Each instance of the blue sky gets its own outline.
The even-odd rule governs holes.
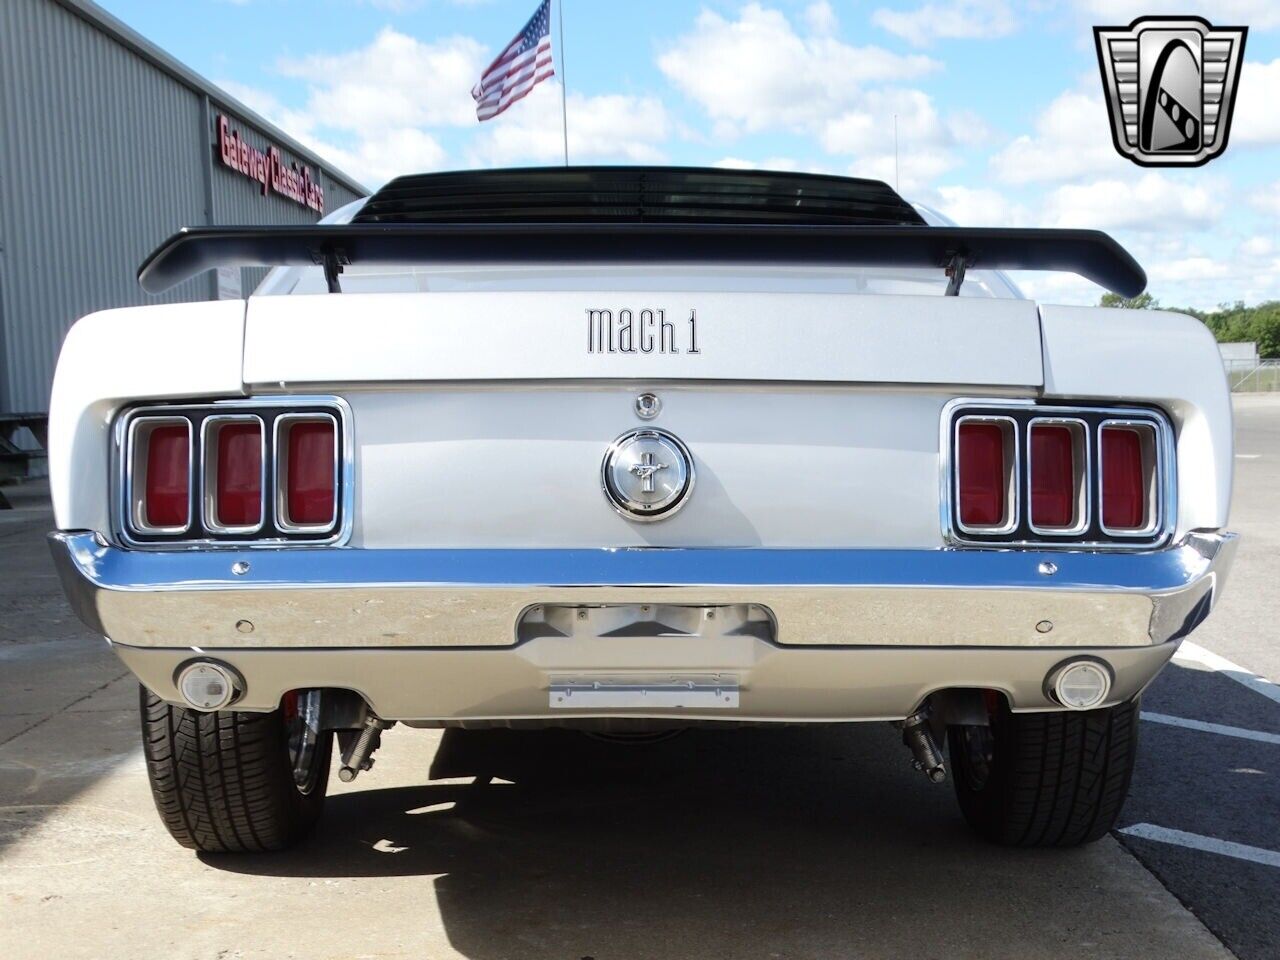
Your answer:
[[[1151,291],[1166,304],[1210,307],[1222,301],[1280,299],[1280,1],[1224,0],[1159,7],[1131,0],[910,0],[906,3],[796,0],[636,0],[563,0],[571,160],[592,163],[635,162],[776,167],[894,179],[893,116],[899,128],[898,182],[902,193],[967,224],[1098,227],[1117,235],[1147,266]],[[469,91],[482,69],[532,13],[538,0],[100,0],[109,11],[373,188],[398,172],[561,162],[559,86],[550,81],[498,119],[477,124]],[[1208,166],[1189,170],[1144,170],[1117,155],[1111,145],[1090,27],[1123,23],[1139,15],[1197,13],[1217,24],[1250,26],[1230,147]],[[1100,290],[1071,276],[1027,275],[1018,278],[1033,296],[1057,302],[1095,302]]]

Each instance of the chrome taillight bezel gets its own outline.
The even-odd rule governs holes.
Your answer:
[[[342,431],[334,416],[323,413],[287,413],[275,418],[272,431],[272,461],[275,466],[273,493],[275,500],[275,521],[278,528],[287,533],[320,535],[330,532],[338,521],[340,515],[341,467],[340,439]],[[333,520],[325,524],[297,524],[292,522],[289,515],[287,485],[288,454],[281,444],[284,430],[299,423],[323,421],[328,420],[334,424],[334,505]]]
[[[1076,416],[1035,416],[1029,419],[1025,427],[1027,458],[1027,513],[1028,527],[1035,535],[1062,536],[1080,536],[1089,530],[1093,516],[1092,449],[1093,445],[1090,427],[1086,421]],[[1077,464],[1075,483],[1076,513],[1076,522],[1066,526],[1036,524],[1032,501],[1033,463],[1032,432],[1036,426],[1060,426],[1073,430],[1073,446],[1081,455]]]
[[[350,539],[354,504],[354,465],[351,409],[342,398],[328,395],[273,396],[194,403],[154,403],[127,408],[116,417],[113,433],[113,534],[120,545],[142,549],[297,547],[342,545]],[[331,418],[335,426],[335,514],[333,522],[319,527],[277,523],[277,474],[274,447],[277,420],[290,417]],[[188,525],[183,528],[152,528],[139,524],[133,508],[135,493],[135,424],[156,421],[187,421],[190,440]],[[216,514],[214,477],[209,472],[211,458],[206,455],[214,427],[222,421],[256,419],[261,425],[263,442],[261,523],[251,528],[219,524]]]
[[[1006,501],[1005,516],[1001,524],[987,525],[968,525],[963,522],[959,507],[958,474],[955,480],[957,487],[955,495],[957,503],[955,512],[956,528],[963,533],[974,535],[1003,535],[1017,529],[1021,519],[1021,503],[1017,493],[1018,478],[1021,474],[1022,459],[1020,430],[1017,421],[1009,415],[963,414],[955,418],[952,431],[953,450],[958,447],[961,427],[967,423],[980,423],[995,424],[1004,427],[1006,487]]]
[[[196,490],[195,473],[196,454],[192,422],[184,417],[157,413],[135,417],[128,425],[127,440],[131,455],[123,481],[126,514],[130,525],[144,536],[180,536],[192,529],[195,514],[194,503]],[[142,450],[141,436],[145,430],[148,434],[159,426],[185,425],[187,433],[188,456],[187,521],[184,525],[163,526],[150,524],[146,519],[145,500],[146,476],[144,467],[140,467],[137,454]]]
[[[1099,451],[1101,447],[1101,433],[1108,428],[1126,429],[1141,433],[1146,432],[1151,458],[1147,479],[1148,499],[1153,505],[1157,503],[1162,472],[1164,468],[1162,448],[1158,433],[1147,421],[1122,418],[1104,420],[1098,427]],[[1159,528],[1160,518],[1154,509],[1150,510],[1148,522],[1139,528],[1115,528],[1106,526],[1101,496],[1099,502],[1099,526],[1107,535],[1119,537],[1140,537],[1149,536]],[[1103,479],[1105,471],[1105,463],[1099,452],[1098,482],[1100,491],[1105,490]]]
[[[1070,403],[1050,403],[1008,398],[957,398],[944,405],[940,427],[941,515],[944,541],[960,546],[1060,548],[1065,549],[1155,549],[1167,543],[1176,525],[1176,436],[1169,416],[1155,407]],[[968,529],[959,523],[955,447],[959,421],[975,417],[982,419],[1009,417],[1015,421],[1022,452],[1016,486],[1016,513],[1020,520],[1013,528],[996,531]],[[1079,424],[1085,435],[1084,489],[1081,520],[1069,528],[1036,526],[1031,519],[1031,426],[1042,423]],[[1103,528],[1100,441],[1102,425],[1134,426],[1151,431],[1155,460],[1150,497],[1150,522],[1141,530]]]
[[[255,534],[262,530],[267,520],[268,453],[266,439],[266,424],[262,417],[255,413],[217,414],[205,418],[201,424],[201,442],[200,446],[202,467],[201,490],[202,516],[205,529],[216,535]],[[216,486],[218,462],[216,438],[210,438],[214,430],[226,424],[252,422],[258,424],[260,435],[259,523],[251,525],[222,524],[217,515],[217,493]]]

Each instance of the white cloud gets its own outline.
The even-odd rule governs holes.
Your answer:
[[[1253,206],[1264,213],[1280,217],[1280,179],[1261,188],[1251,195],[1250,199]]]
[[[819,131],[820,142],[829,153],[856,155],[849,171],[858,176],[871,176],[897,183],[906,192],[918,192],[927,189],[943,174],[959,163],[955,148],[972,143],[986,135],[985,123],[968,113],[946,117],[940,114],[931,97],[921,91],[912,89],[869,90],[861,99],[858,106],[826,121]],[[897,127],[898,147],[896,159],[894,139],[895,117]]]
[[[753,161],[743,158],[728,156],[716,161],[712,163],[713,167],[724,169],[739,170],[750,170],[757,169],[758,165]]]
[[[1239,251],[1242,256],[1249,257],[1263,257],[1272,255],[1277,252],[1277,246],[1270,238],[1263,236],[1255,236],[1247,239],[1240,244]]]
[[[950,154],[921,148],[900,154],[896,162],[892,153],[868,155],[852,162],[846,171],[852,176],[881,180],[894,187],[909,200],[927,193],[931,185],[955,166],[955,160]]]
[[[1087,175],[1128,168],[1131,164],[1114,150],[1107,107],[1099,94],[1087,94],[1077,91],[1067,91],[1055,98],[1035,122],[1035,134],[1019,136],[992,157],[990,163],[993,173],[1002,181],[1013,184],[1067,180]]]
[[[1194,182],[1185,178],[1175,179],[1162,173],[1148,172],[1131,179],[1104,179],[1087,183],[1063,185],[1052,191],[1045,200],[1043,222],[1045,226],[1071,228],[1119,229],[1156,232],[1207,229],[1222,215],[1224,196],[1219,184],[1197,178]]]
[[[1148,272],[1149,278],[1153,283],[1166,282],[1182,282],[1222,278],[1230,275],[1231,269],[1224,263],[1205,256],[1197,256],[1153,263]]]
[[[810,33],[820,35],[833,34],[839,25],[834,9],[827,0],[819,0],[806,8],[804,12],[805,23]]]
[[[272,95],[264,91],[235,81],[219,80],[216,84],[232,96],[295,138],[301,140],[314,135],[315,124],[311,115],[304,111],[294,110],[285,107]]]
[[[283,74],[304,80],[311,87],[306,110],[326,126],[365,133],[417,126],[475,124],[475,106],[469,91],[488,61],[485,48],[471,37],[454,36],[427,43],[385,27],[367,47],[339,54],[318,54],[282,61],[278,67]]]
[[[376,186],[399,175],[428,172],[446,167],[447,153],[435,137],[425,131],[414,128],[398,128],[360,138],[352,150],[327,146],[328,154],[337,165],[368,185]]]
[[[1280,110],[1276,109],[1280,101],[1280,57],[1268,63],[1246,61],[1242,68],[1237,93],[1237,101],[1230,132],[1230,145],[1251,144],[1280,144]]]
[[[570,160],[576,163],[593,160],[613,160],[637,163],[659,163],[665,159],[664,145],[671,134],[673,125],[661,101],[655,98],[620,95],[585,96],[570,92],[567,105]],[[563,159],[563,147],[559,89],[553,82],[540,85],[517,107],[486,123],[474,141],[469,160],[477,166],[503,166],[522,162],[553,163]]]
[[[1230,252],[1223,241],[1214,241],[1203,250],[1191,245],[1183,257],[1163,257],[1135,243],[1135,251],[1146,265],[1151,282],[1150,290],[1164,305],[1172,307],[1188,306],[1203,309],[1212,309],[1221,303],[1242,300],[1247,303],[1280,298],[1280,253],[1272,241],[1264,237],[1253,237],[1240,241]],[[1211,255],[1220,249],[1221,256]]]
[[[1007,184],[1065,181],[1098,174],[1118,173],[1132,167],[1114,148],[1109,115],[1099,90],[1091,86],[1066,91],[1055,98],[1035,121],[1033,134],[1019,136],[990,158],[992,174]],[[1230,137],[1231,146],[1280,144],[1280,113],[1274,106],[1280,102],[1280,57],[1268,63],[1246,61],[1242,68]]]
[[[349,174],[374,187],[398,174],[431,171],[462,162],[469,166],[502,166],[520,163],[558,163],[563,157],[559,88],[555,82],[540,84],[511,111],[478,125],[469,88],[492,56],[476,40],[457,36],[426,43],[389,28],[382,30],[368,46],[334,54],[317,54],[280,62],[280,72],[307,82],[308,96],[303,109],[288,109],[263,91],[231,83],[228,90]],[[607,160],[637,163],[664,162],[666,145],[676,126],[657,97],[620,95],[585,96],[569,94],[569,140],[571,159],[576,162]],[[451,128],[466,128],[463,145],[450,157],[439,136]]]
[[[840,173],[827,166],[784,156],[771,156],[758,161],[732,156],[728,156],[713,162],[711,166],[723,169],[779,171],[834,175]]]
[[[355,138],[354,146],[341,147],[318,132],[323,123],[309,111],[288,109],[271,95],[251,87],[232,81],[219,83],[226,91],[344,172],[371,188],[399,174],[427,171],[444,167],[447,159],[445,150],[431,134],[412,126],[379,131]]]
[[[1031,225],[1031,219],[1026,207],[1011,201],[998,191],[988,188],[972,188],[964,186],[941,186],[936,190],[937,198],[930,204],[958,225],[967,226],[989,226],[1010,227]]]
[[[853,47],[829,34],[835,23],[828,10],[810,8],[808,35],[799,35],[781,12],[750,2],[733,21],[707,9],[700,13],[692,30],[672,43],[658,58],[658,66],[672,83],[704,108],[717,125],[720,135],[768,129],[811,130],[829,117],[857,103],[863,86],[920,76],[941,68],[939,63],[922,55],[902,56],[874,46]]]
[[[945,3],[928,3],[912,10],[876,9],[872,15],[873,23],[917,46],[927,46],[939,39],[991,39],[1009,35],[1017,29],[1018,22],[1008,4],[1002,0],[953,0]]]

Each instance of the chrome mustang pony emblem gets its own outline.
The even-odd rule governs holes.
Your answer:
[[[649,493],[655,492],[655,482],[654,475],[660,470],[669,469],[669,464],[657,462],[653,452],[644,452],[641,461],[630,465],[629,471],[637,476],[642,482],[642,492]]]
[[[692,491],[694,480],[693,458],[685,444],[668,431],[654,428],[641,428],[626,432],[609,446],[600,470],[603,491],[610,504],[616,511],[629,519],[639,521],[654,521],[672,515],[686,502]]]

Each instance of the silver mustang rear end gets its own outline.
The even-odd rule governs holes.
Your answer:
[[[204,230],[176,236],[143,267],[142,282],[156,288],[223,261],[281,266],[249,302],[157,307],[88,316],[70,333],[55,383],[51,432],[58,568],[77,614],[105,636],[143,683],[147,730],[238,722],[282,729],[280,762],[303,798],[280,803],[277,846],[293,841],[318,814],[329,738],[338,733],[344,778],[366,769],[380,732],[395,721],[420,726],[534,723],[616,727],[712,721],[897,721],[919,767],[940,780],[948,737],[963,809],[982,834],[1007,842],[1074,844],[1101,835],[1118,814],[1132,761],[1137,697],[1217,601],[1236,543],[1226,529],[1232,455],[1229,399],[1212,337],[1193,319],[1162,313],[1036,306],[992,268],[1070,268],[1130,294],[1146,283],[1139,267],[1106,236],[1084,232],[966,230],[930,225],[882,184],[836,178],[701,171],[582,170],[403,177],[360,206],[352,223],[288,230]],[[1030,831],[1022,781],[1031,754],[1070,780],[1072,818]],[[179,840],[202,849],[254,848],[204,834],[187,819],[166,817]],[[152,757],[162,812],[184,802],[164,772],[165,755]],[[1091,760],[1042,747],[1093,738],[1106,747]],[[120,365],[96,362],[121,337],[137,345]]]

